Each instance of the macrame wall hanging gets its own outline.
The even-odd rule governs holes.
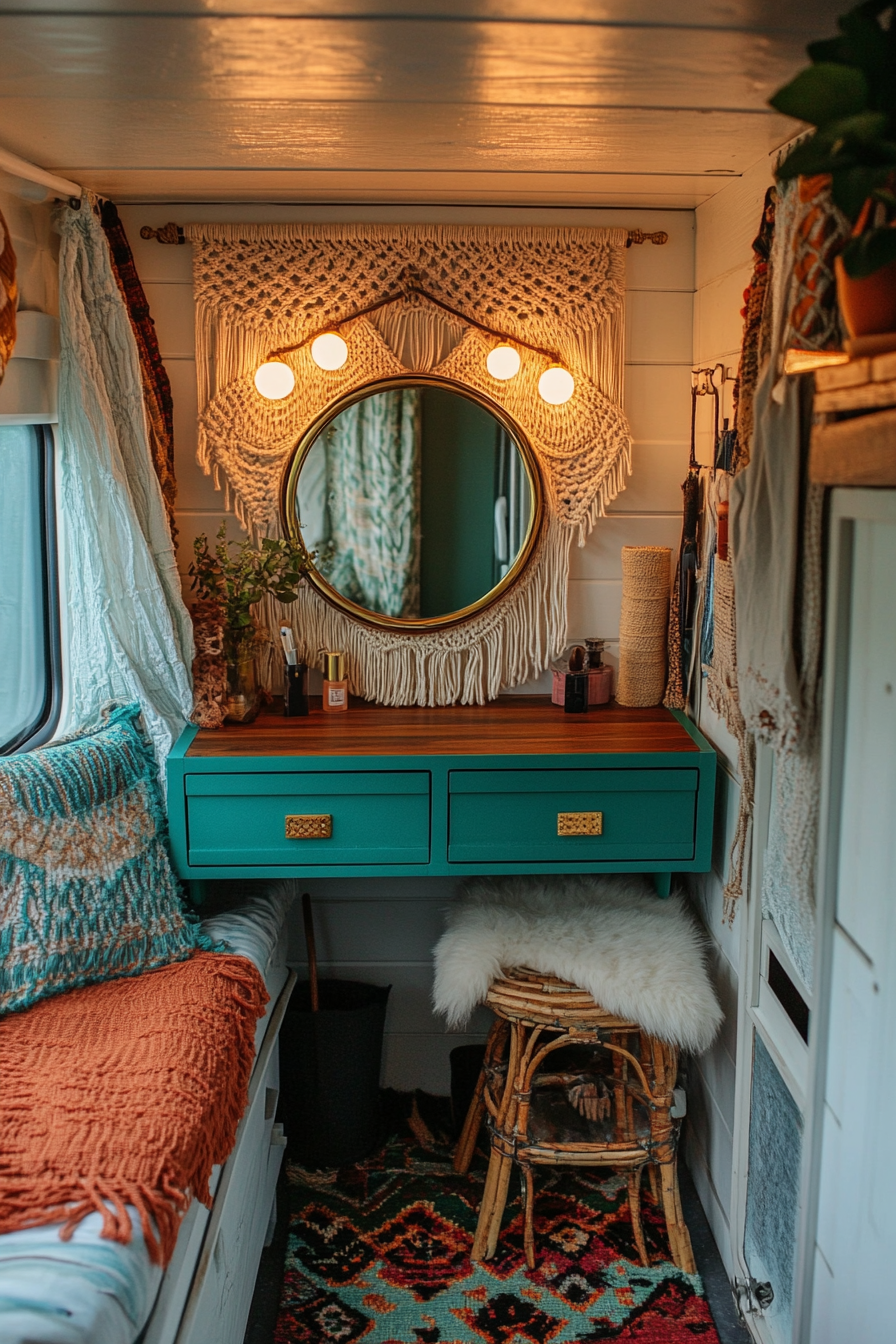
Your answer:
[[[198,461],[225,493],[225,500],[255,537],[280,534],[279,495],[283,467],[308,425],[332,402],[378,378],[426,371],[479,391],[503,407],[529,439],[541,467],[545,490],[545,519],[536,553],[519,581],[491,606],[457,627],[419,635],[374,629],[350,620],[307,587],[290,615],[305,660],[315,665],[322,645],[346,649],[352,691],[387,704],[479,703],[538,674],[566,641],[566,595],[569,545],[574,534],[580,545],[631,472],[631,439],[622,403],[625,229],[407,225],[195,225],[184,226],[184,237],[193,244],[199,410]],[[474,322],[530,345],[554,350],[575,378],[575,393],[563,406],[550,406],[537,395],[538,379],[551,360],[527,350],[520,373],[507,383],[491,379],[484,362],[493,341]],[[295,392],[280,401],[265,400],[254,387],[254,373],[271,351],[300,343],[337,323],[351,353],[342,370],[323,373],[312,360],[307,346],[281,356],[296,374]],[[411,289],[421,289],[464,316],[449,316]],[[387,299],[377,312],[348,321],[354,313]],[[280,661],[272,657],[268,685]],[[265,614],[276,625],[278,607]]]

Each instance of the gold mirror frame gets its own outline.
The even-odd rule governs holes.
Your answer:
[[[478,404],[505,428],[516,444],[522,458],[530,486],[530,517],[526,539],[512,566],[498,584],[475,602],[462,609],[443,616],[427,618],[392,617],[373,612],[348,599],[334,589],[309,560],[308,582],[331,606],[369,627],[410,633],[436,631],[456,626],[491,606],[514,585],[525,570],[535,551],[544,521],[544,490],[538,461],[525,433],[500,405],[484,394],[459,381],[435,375],[422,374],[394,376],[372,381],[333,401],[318,415],[305,432],[285,464],[280,493],[281,520],[288,535],[305,549],[297,516],[296,501],[299,477],[304,461],[317,438],[331,420],[344,409],[380,391],[429,386],[453,391]]]

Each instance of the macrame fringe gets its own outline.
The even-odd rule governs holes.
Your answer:
[[[455,629],[405,635],[365,627],[327,604],[312,587],[304,586],[294,607],[285,607],[268,597],[259,607],[259,619],[273,631],[282,623],[292,624],[301,660],[314,667],[322,667],[321,649],[345,651],[350,691],[364,699],[391,706],[416,705],[482,704],[497,697],[503,688],[524,683],[537,676],[565,644],[567,621],[566,597],[570,531],[549,522],[535,558],[519,583],[487,610]],[[263,684],[280,685],[282,658],[272,644],[258,667]]]

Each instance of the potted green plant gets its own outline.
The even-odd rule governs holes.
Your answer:
[[[838,19],[838,36],[809,44],[807,51],[812,63],[770,99],[772,107],[817,128],[791,151],[778,170],[779,179],[830,173],[834,201],[853,224],[853,234],[836,261],[839,303],[851,337],[896,330],[896,104],[896,36],[892,0],[868,0]]]
[[[269,593],[283,603],[294,602],[312,556],[293,540],[264,538],[257,548],[248,539],[239,543],[227,542],[226,523],[222,520],[213,549],[204,533],[194,539],[194,560],[190,567],[191,586],[202,603],[212,603],[219,610],[223,636],[222,645],[227,674],[227,718],[242,722],[249,722],[258,711],[260,700],[255,673],[255,654],[259,645],[269,641],[270,635],[259,625],[252,609]]]

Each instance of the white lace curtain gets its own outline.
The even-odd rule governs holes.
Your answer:
[[[162,496],[149,451],[138,353],[128,315],[112,270],[107,242],[89,197],[78,212],[65,206],[60,215],[60,314],[61,332],[59,432],[63,604],[67,623],[67,729],[95,720],[102,702],[113,697],[139,701],[161,765],[192,710],[190,666],[193,654],[192,625],[184,604]]]

